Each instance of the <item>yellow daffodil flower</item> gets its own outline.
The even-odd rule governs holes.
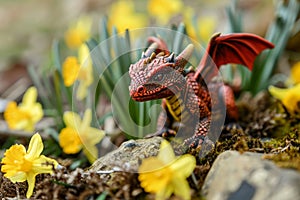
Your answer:
[[[79,70],[80,70],[80,65],[77,58],[73,56],[70,56],[65,59],[65,60],[62,67],[62,74],[65,86],[69,87],[69,86],[73,85],[77,78]]]
[[[90,163],[93,163],[97,159],[98,155],[98,151],[95,145],[100,142],[100,141],[104,136],[104,131],[91,127],[90,128],[90,124],[92,119],[92,113],[90,109],[87,109],[84,114],[82,121],[78,114],[73,112],[65,112],[63,117],[66,127],[62,129],[59,135],[59,143],[63,150],[67,154],[73,154],[78,153],[82,148]]]
[[[84,16],[85,17],[81,17],[75,24],[71,25],[69,29],[66,31],[65,36],[65,41],[68,47],[71,48],[75,49],[77,48],[87,40],[90,38],[90,35],[92,23],[92,19],[90,17]]]
[[[164,1],[158,0],[149,0],[148,2],[148,6],[147,6],[149,14],[151,15],[158,19],[159,22],[161,22],[161,24],[167,24],[173,15],[179,14],[183,7],[183,4],[181,0],[162,0]]]
[[[269,89],[270,94],[281,101],[283,104],[288,110],[289,111],[293,113],[295,112],[300,113],[300,83],[293,87],[284,89],[275,87],[274,86],[270,86]]]
[[[3,175],[14,183],[26,181],[28,182],[28,188],[26,196],[28,199],[32,195],[35,183],[35,179],[36,175],[44,173],[52,173],[54,168],[58,167],[58,163],[53,159],[47,157],[43,155],[39,155],[42,153],[44,147],[40,136],[37,132],[31,138],[27,152],[24,146],[19,144],[16,144],[10,147],[5,153],[1,163],[2,163],[1,171],[6,174]]]
[[[300,83],[300,62],[298,62],[294,65],[293,66],[291,70],[291,78],[293,82],[297,84]]]
[[[216,25],[216,21],[214,17],[212,16],[201,16],[196,19],[196,22],[193,18],[195,17],[195,14],[194,9],[190,8],[192,7],[188,7],[184,9],[183,15],[184,19],[184,23],[185,23],[188,35],[192,38],[197,41],[200,39],[204,42],[208,42],[212,35],[215,31]],[[194,20],[196,24],[191,23],[193,22]]]
[[[81,100],[87,96],[88,87],[93,83],[93,68],[92,61],[88,47],[84,44],[85,45],[81,45],[79,49],[78,56],[80,64],[80,69],[78,73],[79,87],[78,85],[77,95],[77,99]]]
[[[173,193],[183,199],[190,199],[190,189],[188,183],[186,179],[193,171],[196,165],[195,158],[191,155],[187,154],[176,158],[172,148],[168,142],[164,140],[161,144],[159,153],[157,157],[152,157],[144,159],[139,169],[139,179],[143,188],[146,192],[155,193],[156,195],[156,199],[159,200],[167,199]]]
[[[108,24],[109,30],[111,30],[113,26],[116,26],[119,32],[121,33],[125,32],[126,29],[131,29],[142,28],[146,26],[147,24],[147,20],[146,15],[145,15],[141,13],[137,13],[135,10],[134,3],[131,1],[120,0],[113,4],[109,13]]]
[[[80,100],[84,99],[87,95],[88,87],[92,84],[93,80],[93,70],[92,61],[89,50],[86,44],[82,44],[78,50],[78,58],[71,56],[67,57],[64,62],[62,68],[62,74],[64,82],[64,84],[68,87],[74,84],[74,83],[78,79],[79,83],[77,94],[77,99]]]
[[[8,125],[10,129],[29,131],[30,132],[34,130],[34,127],[37,122],[43,117],[43,112],[42,107],[40,103],[36,102],[37,98],[37,89],[34,87],[30,87],[25,93],[23,97],[22,103],[21,103],[17,106],[17,102],[9,102],[4,113],[4,118]]]

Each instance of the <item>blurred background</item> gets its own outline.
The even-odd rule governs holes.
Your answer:
[[[227,14],[227,9],[233,9],[233,14],[242,16],[241,21],[243,32],[249,32],[264,36],[269,25],[274,18],[274,14],[278,0],[226,0],[222,1],[212,0],[185,1],[181,0],[172,1],[144,0],[127,1],[103,0],[99,1],[95,0],[46,0],[42,1],[34,0],[21,1],[17,0],[0,0],[0,7],[0,98],[12,100],[17,100],[25,90],[31,83],[26,68],[30,66],[41,68],[49,63],[51,47],[54,40],[62,40],[69,26],[75,23],[82,16],[89,16],[94,20],[91,28],[92,34],[98,32],[101,19],[105,16],[109,17],[108,23],[109,27],[116,26],[119,32],[123,32],[127,27],[131,29],[152,26],[157,26],[168,28],[173,24],[177,25],[181,22],[185,23],[189,35],[197,40],[198,36],[204,40],[208,41],[209,37],[216,32],[230,32],[230,27]],[[298,47],[297,43],[293,42],[290,46],[294,49]],[[0,104],[0,111],[3,111],[3,104]],[[234,4],[237,8],[231,8]],[[238,13],[234,13],[236,9]]]
[[[34,0],[21,1],[17,0],[1,0],[0,5],[0,71],[2,72],[16,65],[24,65],[33,64],[37,66],[41,65],[49,55],[48,53],[54,38],[61,38],[69,25],[81,16],[86,14],[90,15],[95,19],[94,22],[99,22],[102,15],[109,15],[112,10],[112,6],[116,5],[119,1],[107,0],[89,0],[85,1],[77,0],[46,0],[42,1]],[[269,23],[272,19],[274,8],[273,1],[267,0],[239,0],[238,5],[243,11],[245,31],[257,33],[263,35]],[[231,0],[218,1],[216,0],[199,0],[197,1],[182,1],[183,6],[178,13],[178,15],[192,12],[201,17],[211,18],[214,22],[215,31],[227,32],[226,28],[228,23],[225,11],[225,7],[230,6]],[[148,1],[142,0],[140,1],[134,1],[134,10],[138,13],[149,15],[147,8]],[[144,25],[157,25],[167,27],[169,22],[164,24],[156,22],[148,17],[149,23]],[[172,19],[175,23],[181,20],[179,15],[176,19]],[[95,31],[98,27],[94,23],[93,30]]]

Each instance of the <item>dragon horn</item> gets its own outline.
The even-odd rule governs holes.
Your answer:
[[[175,59],[175,65],[178,67],[183,68],[187,63],[192,54],[194,49],[194,45],[193,44],[189,44]]]
[[[164,52],[165,55],[169,55],[171,53],[168,50],[166,42],[158,36],[159,37],[155,37],[151,36],[152,37],[148,37],[148,43],[157,43],[158,46],[156,48],[157,50],[156,51],[157,53]]]
[[[175,54],[174,53],[170,53],[172,54],[166,58],[167,63],[168,62],[175,63]]]
[[[150,57],[153,52],[155,52],[158,47],[158,44],[155,42],[151,44],[146,51],[144,55],[147,57]]]

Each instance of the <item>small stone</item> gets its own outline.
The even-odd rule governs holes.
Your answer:
[[[98,159],[89,169],[91,171],[112,170],[117,167],[121,170],[132,172],[137,172],[141,161],[145,158],[155,156],[157,155],[159,150],[162,139],[161,137],[154,137],[146,139],[130,140],[125,142],[117,149],[113,151]]]
[[[237,200],[241,199],[246,200],[262,200],[266,199],[279,200],[283,199],[290,200],[299,199],[300,195],[300,173],[294,170],[279,168],[271,161],[262,159],[263,154],[253,153],[248,152],[241,154],[235,151],[228,151],[219,155],[215,161],[205,180],[202,190],[202,193],[207,200]]]
[[[0,98],[0,113],[3,113],[4,112],[9,101],[5,99]]]

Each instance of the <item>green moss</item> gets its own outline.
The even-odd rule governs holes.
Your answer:
[[[279,138],[275,138],[265,143],[264,145],[269,154],[265,155],[264,158],[267,159],[274,161],[278,166],[288,168],[292,168],[297,170],[300,171],[300,131],[298,123],[295,127],[292,127],[288,133],[283,137]]]

